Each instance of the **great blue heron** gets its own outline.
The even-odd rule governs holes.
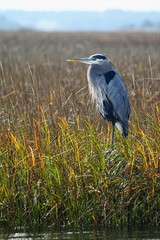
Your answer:
[[[119,74],[115,69],[110,61],[105,55],[101,54],[95,54],[87,58],[78,58],[66,60],[73,62],[80,62],[85,63],[90,65],[88,69],[87,75],[89,87],[90,92],[93,100],[95,100],[99,111],[103,118],[111,122],[112,122],[112,148],[114,143],[114,133],[115,127],[126,137],[128,134],[128,121],[130,113],[130,105],[127,92],[123,82]]]

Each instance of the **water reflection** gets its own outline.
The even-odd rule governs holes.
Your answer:
[[[131,231],[125,230],[121,231],[116,229],[107,229],[99,231],[97,229],[90,231],[53,231],[33,232],[26,232],[23,230],[17,230],[10,232],[10,230],[8,229],[0,229],[0,239],[3,240],[40,240],[44,239],[51,240],[57,239],[55,240],[109,240],[121,240],[123,239],[128,240],[126,239],[133,240],[137,240],[141,239],[146,240],[160,240],[160,229],[159,231],[149,230],[151,231],[141,230],[142,231],[138,230]]]

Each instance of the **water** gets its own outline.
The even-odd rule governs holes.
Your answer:
[[[24,230],[16,229],[13,231],[8,230],[10,229],[0,229],[0,240],[123,240],[121,239],[128,240],[126,239],[133,240],[160,240],[160,229],[159,231],[153,230],[136,230],[132,231],[126,230],[109,229],[97,230],[98,229],[87,231],[66,231],[68,230],[62,231],[56,231],[50,230],[33,232]]]

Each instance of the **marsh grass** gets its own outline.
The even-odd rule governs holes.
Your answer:
[[[158,226],[160,222],[160,184],[159,180],[160,174],[160,118],[159,114],[160,80],[158,47],[160,42],[158,33],[142,32],[94,33],[47,33],[25,32],[0,32],[0,80],[1,88],[0,92],[1,102],[0,119],[1,123],[0,142],[0,180],[1,184],[0,197],[0,205],[1,211],[0,222],[14,226],[19,225],[27,225],[60,226],[65,225],[86,226],[92,223],[111,226],[118,225],[146,224]],[[89,98],[86,79],[86,69],[83,65],[67,64],[66,58],[87,56],[95,52],[104,52],[114,62],[121,74],[127,87],[131,101],[132,111],[130,122],[130,133],[127,139],[122,138],[116,130],[116,145],[112,154],[105,154],[111,147],[111,133],[110,126],[99,116]]]

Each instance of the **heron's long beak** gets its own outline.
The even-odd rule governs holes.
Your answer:
[[[80,62],[88,64],[91,64],[91,58],[77,58],[73,59],[69,59],[66,61],[75,62]]]

